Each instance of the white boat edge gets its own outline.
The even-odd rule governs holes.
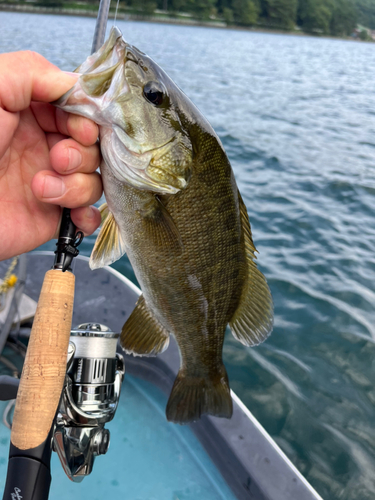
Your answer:
[[[281,449],[274,440],[237,395],[231,389],[231,395],[233,400],[239,407],[253,425],[262,435],[280,457],[288,466],[314,497],[317,500],[324,500],[316,491]],[[118,271],[109,266],[102,267],[115,276],[130,288],[139,296],[142,294],[141,290],[132,282]],[[51,251],[40,251],[29,252],[32,254],[45,255],[51,256]],[[89,262],[90,258],[80,255],[75,258]]]

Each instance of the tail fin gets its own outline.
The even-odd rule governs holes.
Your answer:
[[[204,414],[209,414],[220,417],[231,418],[233,410],[232,401],[226,370],[223,364],[216,374],[210,378],[198,377],[192,377],[180,370],[177,376],[167,405],[166,412],[167,420],[177,423],[184,424],[198,420]]]

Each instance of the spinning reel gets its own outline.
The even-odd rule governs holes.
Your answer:
[[[60,402],[57,413],[55,428],[53,434],[53,450],[57,452],[64,470],[68,477],[75,482],[79,482],[92,471],[95,457],[106,453],[109,447],[110,433],[105,424],[113,419],[117,408],[125,370],[123,357],[115,352],[119,334],[114,333],[107,327],[98,323],[83,323],[71,331],[67,363],[67,372]]]

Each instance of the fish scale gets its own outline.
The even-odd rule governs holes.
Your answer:
[[[180,423],[194,421],[205,413],[228,418],[232,415],[232,403],[227,374],[221,357],[226,328],[229,323],[235,337],[247,346],[259,344],[271,333],[273,321],[273,307],[271,295],[265,279],[255,265],[255,250],[246,208],[239,193],[231,166],[219,139],[207,121],[183,93],[153,60],[125,42],[117,28],[112,28],[109,38],[102,48],[77,70],[84,72],[73,88],[56,103],[62,109],[94,119],[99,125],[103,161],[101,171],[107,204],[101,208],[103,223],[89,262],[93,269],[109,264],[127,253],[143,293],[122,331],[120,342],[125,351],[137,355],[155,355],[167,348],[170,334],[175,336],[180,351],[181,367],[171,392],[166,411],[168,420]]]

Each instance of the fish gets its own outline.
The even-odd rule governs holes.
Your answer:
[[[90,268],[96,269],[112,263],[127,253],[143,293],[121,331],[120,343],[125,352],[141,356],[154,356],[164,351],[168,346],[171,334],[176,338],[180,355],[180,367],[166,407],[167,421],[184,424],[198,420],[204,414],[227,418],[232,417],[233,407],[228,377],[222,358],[223,343],[228,323],[234,337],[246,346],[258,345],[270,335],[273,325],[273,301],[266,279],[255,264],[256,252],[246,207],[237,186],[233,171],[220,139],[204,116],[155,61],[125,41],[118,27],[112,27],[109,37],[102,47],[75,70],[80,75],[75,85],[54,104],[62,109],[91,119],[99,125],[99,139],[103,160],[100,167],[106,202],[101,208],[102,224],[90,258]]]

